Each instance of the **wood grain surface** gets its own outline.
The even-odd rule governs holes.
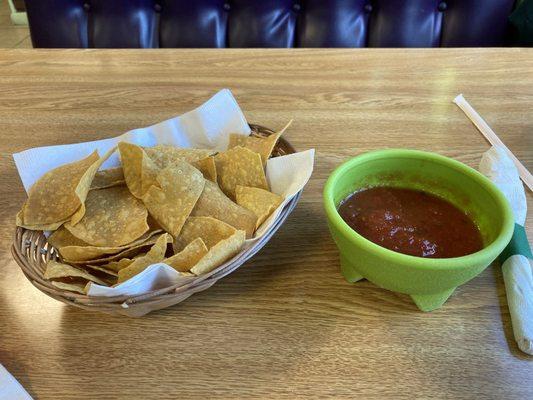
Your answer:
[[[436,151],[476,167],[488,144],[451,100],[461,92],[531,171],[533,164],[533,50],[517,49],[365,49],[349,50],[0,50],[0,255],[0,361],[36,399],[282,398],[515,399],[533,398],[533,358],[521,354],[514,343],[500,267],[496,264],[458,290],[443,308],[431,313],[420,313],[408,297],[390,292],[365,281],[352,285],[344,281],[339,272],[338,253],[328,233],[320,194],[331,170],[347,158],[372,149],[399,147]],[[9,254],[15,215],[26,197],[10,154],[26,148],[106,138],[178,115],[201,104],[221,88],[231,88],[249,121],[280,129],[291,117],[295,121],[286,136],[297,149],[317,148],[315,171],[295,212],[268,245],[249,263],[211,288],[178,305],[140,319],[108,316],[71,308],[44,295],[28,283]],[[533,218],[528,217],[528,234],[532,236]]]

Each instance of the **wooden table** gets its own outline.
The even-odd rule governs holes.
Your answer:
[[[533,170],[533,50],[505,49],[403,50],[222,50],[0,51],[0,129],[1,171],[0,361],[36,399],[261,398],[351,398],[520,399],[533,398],[533,359],[519,352],[513,338],[500,267],[496,264],[458,290],[442,309],[429,313],[419,312],[407,296],[394,294],[365,281],[354,285],[344,282],[339,272],[338,253],[327,231],[321,197],[322,187],[331,170],[345,159],[366,151],[386,147],[404,147],[436,151],[476,167],[488,144],[451,100],[461,91],[528,168]],[[204,293],[198,294],[181,304],[140,319],[102,315],[72,308],[49,298],[29,284],[9,254],[15,215],[25,196],[10,154],[30,147],[99,139],[114,136],[133,128],[152,124],[194,108],[221,88],[230,87],[250,121],[278,129],[293,117],[295,122],[286,136],[298,149],[317,148],[315,172],[294,214],[255,259]],[[528,219],[531,238],[533,218]]]

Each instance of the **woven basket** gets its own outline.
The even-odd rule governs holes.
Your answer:
[[[13,256],[25,275],[34,286],[51,297],[64,303],[85,309],[107,313],[139,317],[153,311],[171,306],[184,300],[193,294],[207,289],[223,277],[231,273],[248,260],[266,244],[283,223],[295,207],[300,197],[301,191],[287,203],[275,222],[260,240],[208,274],[202,275],[193,280],[135,296],[96,297],[84,295],[62,290],[54,286],[43,276],[47,260],[59,258],[57,250],[48,244],[46,236],[40,231],[33,231],[17,227],[12,248]],[[294,153],[294,148],[281,137],[272,153],[273,157]],[[264,137],[275,132],[258,125],[250,125],[253,136]]]

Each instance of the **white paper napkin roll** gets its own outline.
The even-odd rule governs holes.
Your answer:
[[[533,272],[531,262],[528,258],[522,255],[513,255],[503,263],[502,269],[515,340],[522,351],[533,356]],[[527,204],[524,189],[517,170],[513,162],[508,156],[505,149],[498,147],[493,147],[483,154],[479,167],[480,171],[492,180],[504,194],[511,205],[516,223],[523,226],[525,222],[527,213]]]

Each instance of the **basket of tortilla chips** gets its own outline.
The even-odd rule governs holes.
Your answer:
[[[271,192],[264,172],[268,158],[287,155],[295,152],[290,144],[271,130],[251,124],[251,136],[230,135],[228,150],[219,152],[208,149],[181,148],[170,145],[144,147],[123,141],[100,157],[96,151],[86,157],[48,171],[30,187],[28,197],[16,219],[17,227],[13,248],[14,257],[31,283],[48,295],[65,303],[91,310],[137,316],[178,303],[196,292],[207,289],[219,279],[236,269],[263,247],[295,207],[301,191],[289,200]],[[175,273],[174,283],[131,295],[101,296],[97,294],[131,282],[146,274],[147,267],[165,266],[160,274]],[[101,165],[115,152],[119,154],[120,166],[102,170]],[[260,239],[255,240],[256,234],[270,215],[269,229],[262,231]]]

